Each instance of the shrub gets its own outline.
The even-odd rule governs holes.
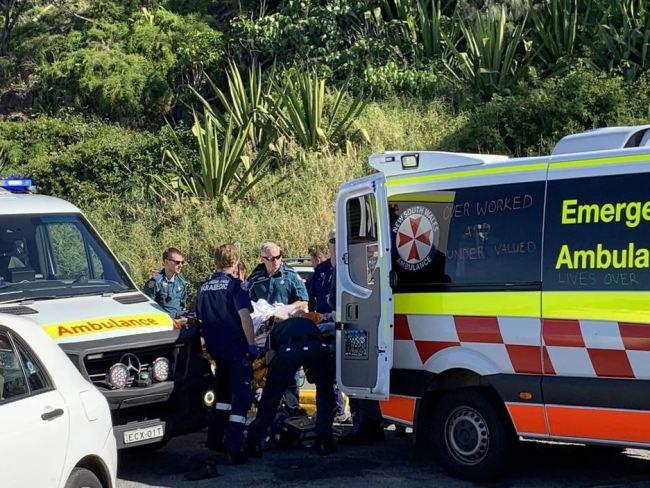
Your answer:
[[[548,154],[560,138],[568,134],[593,128],[617,124],[623,121],[634,121],[637,115],[632,107],[637,103],[630,99],[628,90],[622,78],[599,74],[587,69],[580,69],[560,78],[550,78],[534,88],[523,88],[518,94],[505,97],[497,96],[474,112],[458,137],[457,143],[461,151],[499,152],[516,155],[527,155]]]

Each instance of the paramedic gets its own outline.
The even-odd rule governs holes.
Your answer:
[[[256,416],[248,430],[247,442],[249,456],[261,457],[262,451],[262,442],[266,437],[268,429],[275,417],[281,397],[293,381],[297,370],[301,367],[305,369],[307,380],[316,385],[317,416],[315,429],[317,437],[315,447],[320,455],[329,455],[336,451],[332,428],[335,400],[333,384],[335,376],[335,363],[317,325],[310,319],[295,317],[275,324],[270,334],[268,355],[269,371]]]
[[[328,236],[328,247],[330,255],[329,259],[321,261],[314,269],[314,273],[309,283],[308,291],[309,299],[310,309],[319,313],[325,319],[331,318],[332,309],[328,302],[328,298],[332,285],[334,265],[336,259],[335,252],[335,231],[331,230]]]
[[[290,267],[283,263],[281,249],[277,244],[269,242],[261,246],[260,255],[262,263],[255,268],[251,274],[248,281],[251,299],[255,301],[262,299],[266,300],[269,304],[281,303],[287,305],[293,305],[295,309],[307,308],[308,295],[304,284],[297,273]]]
[[[254,345],[253,323],[250,315],[251,304],[248,292],[243,282],[233,276],[238,270],[239,254],[234,245],[225,244],[215,250],[215,273],[199,288],[196,299],[196,312],[208,352],[216,363],[215,387],[216,397],[215,409],[211,415],[208,430],[207,447],[214,450],[224,449],[226,453],[226,464],[238,464],[246,462],[243,439],[246,423],[246,415],[253,401],[251,361],[257,356],[257,349]]]
[[[185,263],[183,254],[177,248],[171,247],[164,251],[163,256],[163,268],[146,282],[142,291],[156,302],[166,312],[181,325],[187,324],[187,318],[181,316],[186,308],[188,287],[187,282],[180,274],[182,268]]]

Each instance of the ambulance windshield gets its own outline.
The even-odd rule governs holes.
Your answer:
[[[132,290],[134,285],[105,246],[82,217],[76,213],[56,215],[0,215],[0,303],[25,299],[48,299],[82,295],[91,295]]]

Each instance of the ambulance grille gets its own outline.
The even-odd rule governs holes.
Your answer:
[[[15,315],[24,315],[35,314],[39,312],[32,308],[24,306],[14,306],[12,307],[0,307],[0,313],[3,313]]]
[[[136,357],[140,364],[140,371],[144,371],[150,368],[154,360],[160,357],[166,357],[170,362],[172,373],[174,369],[175,350],[176,346],[172,344],[167,345],[153,346],[143,348],[92,353],[85,356],[83,361],[85,369],[89,379],[95,386],[107,389],[111,389],[106,377],[111,366],[119,362],[124,358],[126,363],[128,358],[126,354]],[[127,385],[127,388],[133,387],[142,388],[134,385],[135,376],[132,372]]]
[[[148,298],[140,293],[136,295],[118,296],[112,298],[116,301],[122,304],[131,304],[147,302]]]

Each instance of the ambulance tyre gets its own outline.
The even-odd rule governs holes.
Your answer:
[[[492,399],[488,392],[473,388],[449,391],[433,406],[430,428],[435,456],[439,464],[454,477],[469,480],[489,480],[499,477],[503,472],[510,457],[516,438],[510,421],[496,401]]]
[[[103,488],[102,484],[95,474],[89,470],[84,468],[74,468],[72,472],[65,485],[65,488]]]

